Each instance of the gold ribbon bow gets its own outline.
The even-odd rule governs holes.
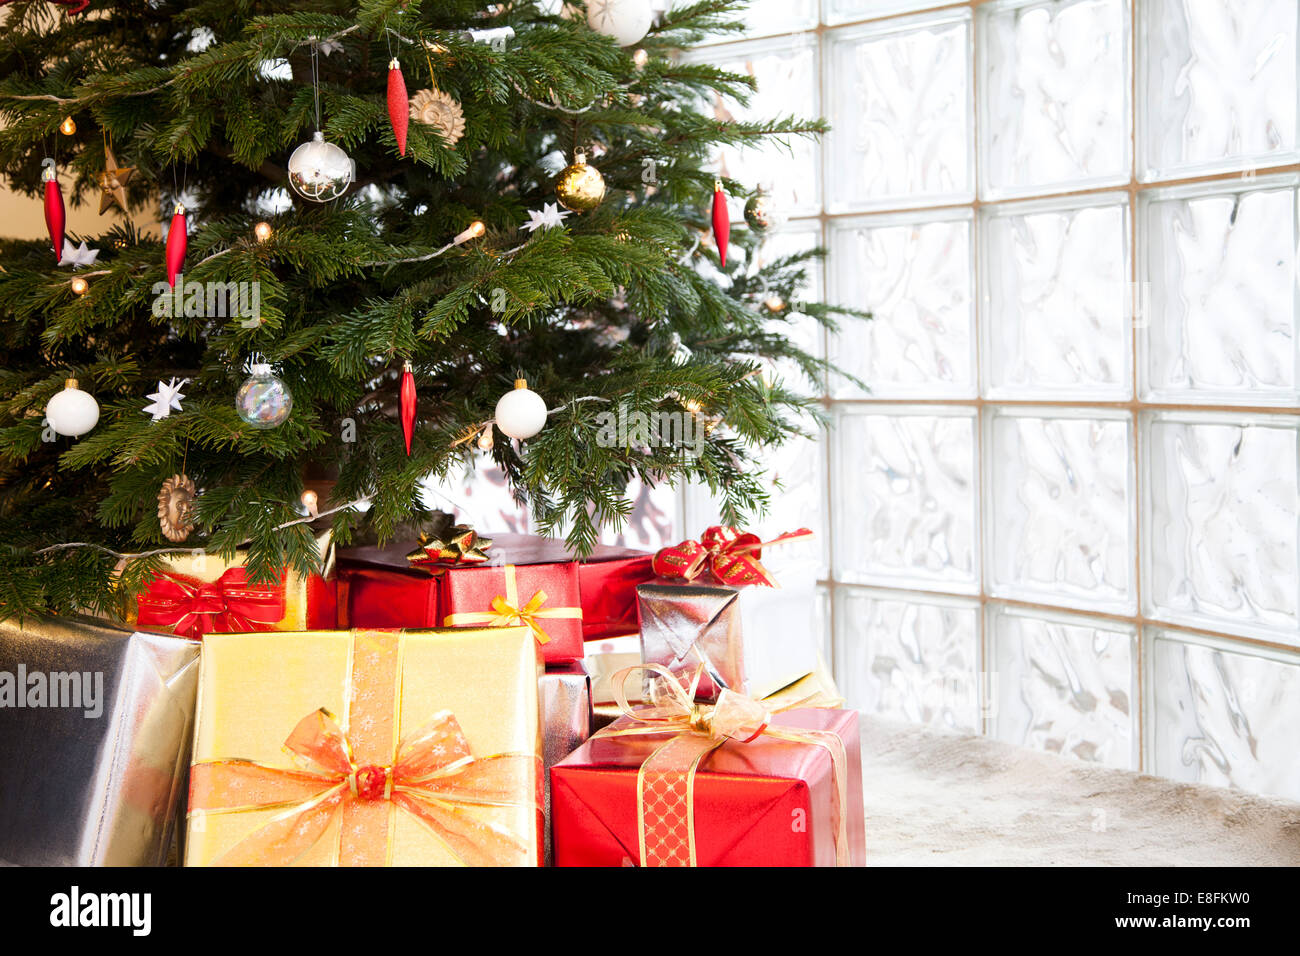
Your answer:
[[[847,818],[847,753],[840,737],[832,731],[770,726],[772,714],[820,703],[818,696],[790,701],[770,710],[763,702],[724,688],[714,704],[698,703],[693,699],[704,668],[699,668],[686,688],[668,669],[655,663],[626,667],[612,675],[612,687],[617,705],[633,724],[603,728],[594,737],[620,738],[670,734],[670,738],[647,757],[637,773],[637,818],[640,859],[643,866],[697,866],[694,799],[695,776],[701,763],[715,750],[731,743],[743,745],[763,737],[822,747],[830,755],[835,799],[832,816],[837,866],[850,866]],[[626,697],[625,682],[637,671],[652,674],[650,707],[633,708]]]
[[[538,644],[545,644],[550,641],[550,637],[540,621],[544,619],[582,619],[581,607],[543,607],[549,596],[539,588],[525,604],[520,605],[516,566],[504,565],[506,595],[496,595],[490,603],[490,610],[483,612],[458,612],[445,616],[444,626],[486,625],[493,627],[527,625],[533,632]]]
[[[493,539],[480,536],[469,525],[456,525],[431,534],[420,534],[419,539],[420,546],[405,556],[412,566],[421,568],[436,576],[444,572],[449,567],[480,564],[490,561],[486,551],[492,547]]]

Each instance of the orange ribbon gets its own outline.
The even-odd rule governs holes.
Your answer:
[[[338,823],[333,861],[352,866],[377,866],[391,863],[394,810],[401,809],[426,826],[463,864],[477,866],[533,865],[536,851],[508,829],[472,815],[472,808],[536,806],[536,787],[540,782],[539,758],[534,754],[503,754],[476,758],[454,714],[440,710],[413,734],[394,747],[400,701],[401,632],[355,632],[353,640],[350,691],[351,730],[345,733],[334,716],[323,708],[301,719],[283,745],[299,766],[287,769],[234,758],[198,763],[191,768],[190,813],[240,813],[278,809],[282,811],[213,862],[218,866],[293,865]]]
[[[707,570],[722,584],[737,587],[752,585],[777,586],[776,581],[760,562],[762,548],[795,539],[811,536],[813,531],[803,528],[764,542],[755,534],[740,531],[733,526],[709,526],[699,541],[687,540],[658,551],[653,558],[652,567],[658,576],[670,578],[679,577],[691,582]]]
[[[548,596],[544,590],[538,589],[527,602],[520,607],[516,569],[515,565],[505,565],[503,569],[505,573],[506,594],[494,597],[490,604],[491,611],[481,612],[458,612],[445,616],[444,626],[486,625],[493,627],[528,625],[539,644],[547,644],[551,638],[541,623],[541,619],[582,619],[581,607],[565,607],[543,608]]]
[[[286,612],[285,575],[275,584],[248,584],[245,566],[228,568],[216,581],[211,582],[167,571],[154,577],[146,592],[137,597],[137,623],[145,627],[156,626],[172,628],[176,635],[200,638],[206,633],[228,633],[272,630],[274,624],[282,620]]]
[[[746,744],[765,736],[825,748],[831,759],[834,800],[832,818],[837,866],[850,866],[847,818],[847,753],[842,739],[832,731],[770,726],[772,714],[803,707],[827,705],[819,693],[770,709],[762,702],[723,688],[715,705],[700,703],[693,699],[704,669],[699,667],[687,688],[666,668],[655,663],[622,668],[612,678],[615,700],[623,714],[635,722],[629,725],[606,727],[593,736],[614,738],[669,734],[670,738],[647,757],[637,773],[637,812],[640,858],[642,866],[697,866],[694,796],[696,771],[709,753],[729,743]],[[624,684],[636,670],[652,674],[649,707],[633,708],[628,702]]]

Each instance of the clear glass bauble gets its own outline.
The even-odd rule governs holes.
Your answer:
[[[757,233],[765,233],[775,230],[781,225],[783,220],[770,194],[764,190],[760,190],[747,200],[744,207],[743,214],[745,220],[750,229]]]
[[[315,202],[327,202],[341,197],[355,179],[355,163],[342,148],[325,141],[322,133],[317,130],[312,140],[297,147],[291,155],[288,164],[288,178],[292,190],[303,198]]]
[[[292,409],[292,395],[286,384],[273,373],[269,365],[259,364],[253,366],[252,373],[241,386],[236,396],[235,405],[238,414],[243,421],[256,428],[272,428],[280,425],[288,418]]]

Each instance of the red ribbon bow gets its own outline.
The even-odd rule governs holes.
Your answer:
[[[657,552],[652,562],[653,570],[661,577],[694,580],[707,570],[722,584],[737,587],[751,585],[778,586],[775,580],[760,562],[762,547],[813,535],[811,530],[802,528],[766,542],[761,541],[757,535],[719,524],[708,528],[699,541],[687,540]]]
[[[248,584],[245,566],[230,568],[215,581],[209,582],[176,573],[162,573],[152,581],[147,591],[137,598],[137,624],[170,628],[178,635],[200,638],[206,633],[229,633],[272,630],[274,624],[282,620],[286,612],[285,572],[275,584]]]

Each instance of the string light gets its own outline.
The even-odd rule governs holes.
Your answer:
[[[494,445],[494,441],[491,423],[484,428],[477,441],[477,447],[481,450],[487,451],[492,449]]]
[[[647,51],[643,48],[638,48],[633,54],[632,58],[634,64],[638,70],[643,70],[647,64],[649,57]]]
[[[253,230],[256,238],[260,242],[266,242],[271,236],[273,232],[273,227],[267,222],[263,221],[256,224]]]
[[[699,414],[702,410],[702,405],[698,400],[692,399],[683,403],[684,408],[693,414]]]
[[[88,283],[85,278],[78,276],[71,279],[70,284],[71,291],[78,296],[83,295],[88,291]]]
[[[310,516],[314,518],[319,516],[319,500],[317,492],[308,488],[302,492],[300,500]]]
[[[74,135],[77,129],[75,122],[71,116],[67,116],[61,123],[59,128],[61,133],[65,135]]]
[[[463,231],[455,237],[452,244],[458,246],[471,239],[483,236],[485,232],[485,225],[480,221],[475,221]]]

